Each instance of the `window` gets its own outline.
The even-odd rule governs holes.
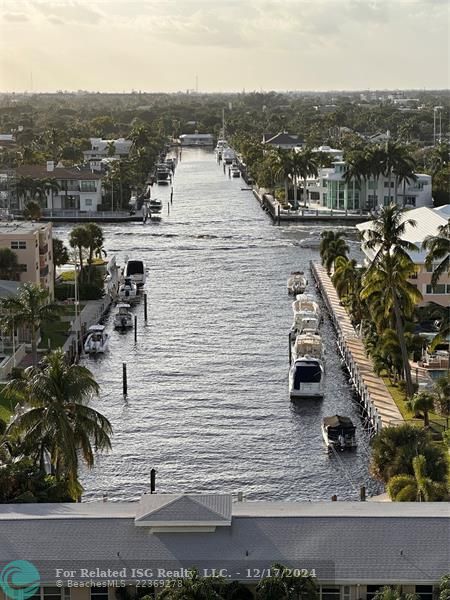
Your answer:
[[[27,265],[25,264],[19,264],[18,267],[19,272],[27,272]]]
[[[39,591],[35,595],[30,598],[30,600],[70,600],[70,588],[46,587],[41,587]]]
[[[416,585],[415,590],[416,594],[419,596],[420,600],[433,600],[433,586],[431,585]]]
[[[26,249],[26,241],[11,241],[11,249]]]
[[[433,272],[434,269],[432,265],[426,265],[426,272],[430,273]]]
[[[432,284],[427,284],[426,287],[426,293],[429,294],[446,294],[446,285],[444,284],[438,284],[434,286],[430,285]],[[447,286],[447,292],[448,294],[448,290],[449,286]]]
[[[416,206],[416,197],[414,196],[405,196],[405,204],[409,206]]]
[[[81,181],[81,192],[95,192],[96,190],[96,186],[95,181]]]
[[[92,199],[86,199],[85,201],[85,205],[88,206],[92,206],[93,204],[93,203]]]
[[[94,587],[90,587],[90,594],[91,600],[108,600],[108,587],[106,586],[98,586]]]
[[[380,590],[385,586],[381,585],[368,585],[367,587],[366,600],[373,600],[373,599],[379,590]]]
[[[341,587],[337,586],[330,587],[321,587],[321,600],[340,600],[340,588]]]

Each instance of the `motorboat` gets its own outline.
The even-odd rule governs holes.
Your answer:
[[[86,340],[84,344],[84,352],[88,354],[92,354],[103,353],[107,350],[108,344],[108,335],[105,331],[105,325],[94,325],[88,328],[88,334]]]
[[[308,356],[304,356],[294,360],[289,372],[289,393],[291,399],[302,398],[323,398],[324,394],[324,379],[325,375],[323,363],[320,359]]]
[[[299,247],[305,248],[318,249],[320,248],[321,240],[320,238],[311,236],[303,239],[299,241],[296,245]]]
[[[294,337],[291,348],[291,354],[294,361],[298,358],[304,357],[306,356],[316,358],[323,360],[323,349],[321,337],[317,333],[305,332]]]
[[[171,180],[172,176],[172,171],[170,167],[165,163],[158,163],[156,166],[156,178],[157,184],[169,184]]]
[[[175,157],[170,157],[172,158],[166,158],[165,163],[168,166],[172,173],[174,173],[177,162]]]
[[[227,148],[228,148],[228,142],[224,139],[218,139],[217,144],[215,150],[216,154],[221,158],[224,150]]]
[[[123,275],[124,279],[131,278],[132,281],[140,287],[145,285],[146,277],[146,273],[145,266],[143,261],[138,259],[127,259],[124,269]]]
[[[228,148],[224,148],[222,154],[222,158],[223,162],[227,165],[231,165],[235,159],[236,155],[235,151],[231,148],[226,147]]]
[[[321,312],[318,303],[314,300],[312,296],[299,294],[296,298],[292,305],[294,316],[298,313],[309,313],[317,317],[320,322],[321,316]]]
[[[161,201],[156,198],[152,198],[147,202],[148,208],[148,210],[153,213],[154,212],[159,212],[161,211],[163,206]]]
[[[130,310],[131,306],[127,303],[120,303],[116,305],[118,310],[114,317],[114,327],[120,329],[133,328],[133,315]]]
[[[352,421],[349,417],[338,415],[332,415],[334,416],[324,417],[322,423],[322,434],[326,445],[329,450],[337,450],[342,451],[347,450],[352,450],[357,447],[356,436],[356,428]]]
[[[120,284],[118,292],[118,296],[120,300],[124,300],[128,302],[132,302],[138,300],[138,287],[136,283],[129,277],[125,277],[122,283]]]
[[[293,335],[298,335],[304,333],[318,333],[320,325],[320,320],[318,316],[310,312],[302,311],[294,314],[294,320],[291,329]]]
[[[298,271],[296,272],[292,272],[287,281],[287,285],[288,293],[293,295],[302,294],[305,290],[308,284],[308,282],[303,271]]]
[[[237,165],[233,165],[231,168],[231,176],[234,178],[239,178],[241,174],[240,171],[239,167]]]

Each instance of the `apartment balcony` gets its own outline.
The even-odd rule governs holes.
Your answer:
[[[49,272],[49,267],[48,265],[44,266],[46,267],[40,268],[40,277],[43,278],[47,276]]]
[[[46,255],[48,252],[49,248],[48,244],[43,245],[39,246],[39,253],[42,257],[42,255]]]

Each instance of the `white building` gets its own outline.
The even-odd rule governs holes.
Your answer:
[[[431,302],[445,306],[450,306],[450,276],[446,274],[442,275],[436,286],[432,286],[431,279],[433,271],[436,265],[428,268],[425,264],[427,253],[422,247],[423,242],[427,236],[437,236],[440,226],[446,225],[450,216],[450,205],[434,209],[425,207],[418,208],[408,211],[404,216],[404,220],[409,219],[416,221],[416,227],[407,225],[403,238],[419,247],[417,252],[408,252],[416,267],[416,272],[410,281],[423,295],[423,304]],[[373,221],[367,221],[356,226],[361,233],[371,228]],[[372,262],[375,251],[363,248],[368,263]]]
[[[86,169],[69,168],[54,166],[53,162],[49,161],[46,166],[36,165],[22,165],[16,169],[16,185],[20,183],[20,178],[27,178],[39,181],[54,179],[59,189],[52,190],[48,188],[44,198],[40,199],[42,209],[50,211],[75,210],[84,212],[97,211],[99,206],[102,202],[102,175]],[[31,197],[30,193],[18,196],[17,192],[11,203],[11,209],[23,210],[25,204]],[[39,198],[33,197],[38,202]]]
[[[90,162],[90,168],[94,170],[100,170],[102,159],[110,158],[115,159],[125,158],[129,156],[133,141],[122,138],[107,140],[100,138],[90,138],[91,149],[82,152],[86,162]]]
[[[214,145],[214,136],[208,133],[202,134],[197,132],[193,134],[181,134],[179,138],[181,146],[204,146],[208,147]]]
[[[292,134],[284,131],[277,134],[263,134],[262,144],[270,146],[277,148],[288,150],[293,149],[302,148],[305,142],[296,134]]]
[[[433,203],[432,198],[432,180],[431,175],[416,173],[417,180],[406,185],[400,184],[396,187],[395,177],[381,176],[377,179],[373,178],[359,181],[354,180],[348,183],[345,181],[346,163],[342,160],[333,162],[333,167],[320,169],[318,179],[309,186],[310,199],[330,209],[345,210],[370,210],[388,205],[396,200],[399,205],[415,208],[426,206],[431,207]]]

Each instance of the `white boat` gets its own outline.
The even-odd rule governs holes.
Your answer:
[[[230,148],[224,148],[222,155],[223,162],[228,165],[231,165],[235,159],[236,158],[236,154],[234,150]]]
[[[218,139],[217,144],[215,150],[216,154],[220,157],[222,157],[223,152],[227,147],[228,149],[228,142],[224,139]]]
[[[127,259],[123,273],[124,279],[130,278],[139,287],[145,285],[146,279],[146,273],[145,266],[143,261],[138,259]]]
[[[322,425],[322,434],[327,448],[342,451],[347,449],[352,450],[357,447],[356,436],[356,428],[352,421],[349,417],[338,415],[323,418]]]
[[[151,198],[148,202],[148,210],[153,213],[154,212],[159,212],[162,210],[162,206],[163,206],[161,201],[155,198]]]
[[[320,325],[320,320],[317,315],[309,312],[304,311],[295,313],[293,322],[291,330],[293,335],[298,335],[302,333],[318,333]]]
[[[234,178],[239,178],[241,174],[239,169],[237,165],[231,167],[231,176]]]
[[[323,364],[320,359],[307,356],[295,359],[289,371],[289,391],[291,399],[302,398],[323,398],[324,394],[324,376],[325,376]]]
[[[127,303],[120,303],[116,305],[118,310],[114,317],[114,327],[122,329],[131,328],[133,327],[133,315],[130,310],[131,306]]]
[[[317,333],[306,332],[298,335],[293,340],[291,351],[293,360],[306,356],[323,360],[323,349],[321,337]]]
[[[105,326],[101,325],[94,325],[88,328],[88,334],[86,340],[84,344],[84,352],[90,354],[104,353],[107,349],[108,345],[108,334],[105,333]]]
[[[119,287],[118,294],[119,299],[124,301],[131,302],[138,300],[138,286],[130,277],[126,277],[120,285]]]
[[[172,176],[172,170],[167,164],[163,163],[159,163],[156,167],[156,178],[157,184],[169,184],[171,180]]]
[[[321,317],[321,313],[320,308],[318,304],[311,296],[299,294],[296,298],[292,305],[294,316],[298,313],[309,313],[317,317],[320,321]]]
[[[294,295],[300,294],[304,292],[308,284],[308,282],[305,276],[303,271],[296,272],[292,272],[287,281],[287,285],[288,293]]]

